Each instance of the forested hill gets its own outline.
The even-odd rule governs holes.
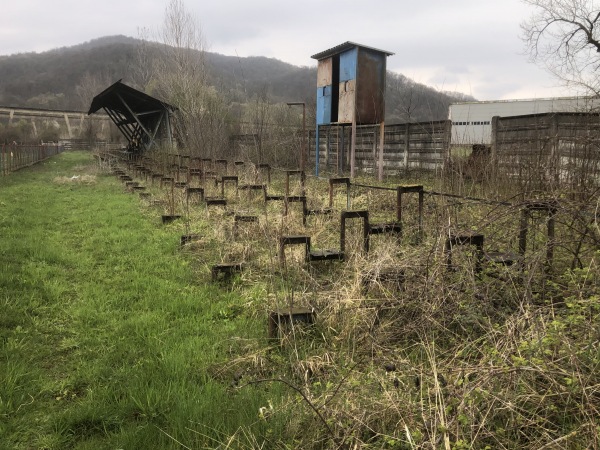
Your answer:
[[[89,107],[89,97],[81,86],[93,78],[100,90],[120,79],[136,87],[134,64],[141,40],[123,36],[110,36],[70,47],[61,48],[41,53],[24,53],[0,57],[0,105],[5,106],[54,109],[85,110]],[[272,58],[227,56],[208,52],[205,57],[213,85],[233,102],[244,103],[258,95],[267,95],[273,102],[294,101],[304,101],[314,105],[315,97],[316,67],[298,67]],[[448,105],[452,102],[473,99],[461,94],[440,92],[430,87],[415,82],[402,75],[388,72],[386,96],[386,119],[387,123],[413,121],[439,120],[447,118]]]

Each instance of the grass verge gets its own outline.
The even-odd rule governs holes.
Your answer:
[[[227,291],[195,278],[188,259],[178,252],[179,235],[141,212],[139,199],[127,194],[113,178],[96,171],[88,153],[74,152],[60,155],[41,164],[0,179],[0,419],[0,448],[183,448],[178,442],[192,448],[218,448],[229,436],[240,434],[239,442],[262,442],[278,430],[278,422],[260,420],[257,410],[278,394],[278,387],[257,386],[234,392],[230,386],[231,379],[213,377],[210,370],[231,356],[239,348],[252,346],[264,339],[264,324],[243,313],[243,301],[235,291]]]

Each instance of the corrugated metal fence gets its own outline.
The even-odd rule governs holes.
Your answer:
[[[0,154],[0,174],[5,175],[17,170],[37,163],[51,156],[61,153],[64,149],[63,145],[56,144],[34,145],[6,144],[2,144]]]

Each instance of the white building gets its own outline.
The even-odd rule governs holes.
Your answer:
[[[556,98],[513,100],[485,101],[477,102],[463,102],[450,105],[449,110],[449,118],[452,122],[452,135],[451,139],[452,145],[465,145],[482,144],[487,145],[491,144],[492,117],[496,116],[505,117],[554,112],[585,112],[600,108],[600,99],[587,97],[562,97]]]

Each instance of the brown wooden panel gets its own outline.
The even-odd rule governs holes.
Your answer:
[[[319,61],[317,69],[317,87],[322,87],[332,85],[332,57],[325,59]]]
[[[349,80],[344,82],[339,83],[339,91],[338,122],[343,123],[352,123],[355,111],[355,102],[356,80]]]

